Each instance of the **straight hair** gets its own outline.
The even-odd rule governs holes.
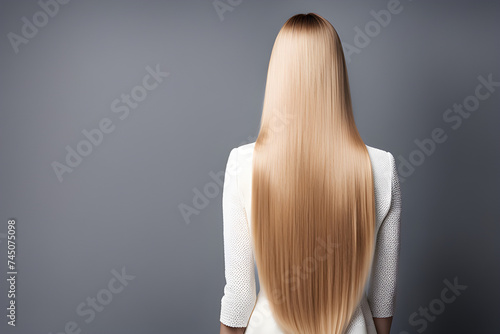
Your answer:
[[[374,252],[375,204],[373,178],[370,157],[354,121],[347,71],[340,38],[332,25],[325,18],[313,13],[296,15],[288,19],[277,35],[270,57],[259,133],[255,143],[252,165],[251,232],[261,289],[265,291],[274,317],[281,328],[288,334],[344,333],[361,298],[370,270]],[[290,120],[287,124],[277,124],[276,120],[284,119],[283,115]]]

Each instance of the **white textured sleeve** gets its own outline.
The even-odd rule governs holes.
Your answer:
[[[241,172],[238,163],[238,153],[237,148],[233,148],[229,155],[225,174],[222,198],[223,220],[224,258],[226,284],[224,288],[224,294],[221,300],[221,307],[220,322],[230,327],[246,327],[256,302],[256,290],[255,281],[254,260],[248,223],[240,191],[238,187],[237,174]]]
[[[389,210],[381,225],[377,235],[376,243],[369,288],[367,297],[373,317],[381,318],[390,317],[394,315],[395,308],[397,276],[399,263],[400,243],[400,230],[401,198],[399,180],[396,168],[395,159],[391,153],[387,152],[389,156],[391,173],[391,201]]]

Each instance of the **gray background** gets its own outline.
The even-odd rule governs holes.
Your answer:
[[[211,1],[73,1],[59,7],[59,12],[15,53],[7,35],[11,32],[21,35],[22,16],[33,22],[33,15],[41,10],[36,1],[2,1],[0,13],[0,81],[0,172],[0,277],[1,333],[61,333],[68,322],[75,321],[83,333],[216,333],[219,329],[220,301],[224,287],[221,192],[186,223],[179,211],[179,204],[191,205],[196,191],[213,181],[209,172],[223,172],[231,148],[254,141],[258,130],[268,62],[275,36],[287,18],[297,13],[318,12],[335,26],[343,43],[354,45],[355,29],[374,20],[369,11],[386,9],[389,1],[244,1],[219,17]],[[406,159],[418,149],[414,141],[429,138],[433,129],[440,127],[448,136],[401,185],[403,199],[401,260],[396,312],[391,333],[498,333],[499,302],[499,153],[499,88],[455,130],[442,119],[445,111],[474,93],[480,75],[500,81],[499,62],[500,5],[493,1],[401,1],[402,11],[347,63],[356,120],[365,143]],[[102,118],[110,118],[115,129],[70,173],[60,183],[50,163],[64,163],[67,144],[74,149],[84,137],[81,131],[96,128]],[[7,219],[17,219],[17,327],[6,325]],[[171,74],[122,120],[110,108],[112,101],[141,84],[147,68],[157,66]],[[410,324],[410,315],[440,298],[445,279],[454,280],[468,287],[424,328]],[[135,276],[88,324],[75,310],[86,298],[104,297],[114,269]]]

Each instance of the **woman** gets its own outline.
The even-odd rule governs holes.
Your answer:
[[[335,333],[389,333],[394,311],[400,240],[399,234],[401,206],[399,182],[393,155],[389,152],[365,145],[359,134],[354,121],[347,73],[341,42],[333,26],[321,16],[312,13],[296,15],[287,20],[276,38],[269,65],[260,130],[256,142],[233,148],[229,154],[223,190],[223,212],[224,256],[226,284],[221,302],[220,333],[288,333],[292,334]],[[261,289],[256,296],[254,263],[257,267]]]

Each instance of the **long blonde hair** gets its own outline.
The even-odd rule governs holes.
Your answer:
[[[360,136],[354,121],[346,65],[340,40],[333,26],[318,14],[297,14],[288,19],[277,35],[270,59],[260,129],[254,148],[252,167],[252,237],[261,288],[268,296],[270,307],[277,322],[286,333],[303,334],[344,332],[360,300],[370,271],[374,248],[375,202],[372,170],[367,148]],[[290,120],[286,125],[278,122],[286,118]]]

